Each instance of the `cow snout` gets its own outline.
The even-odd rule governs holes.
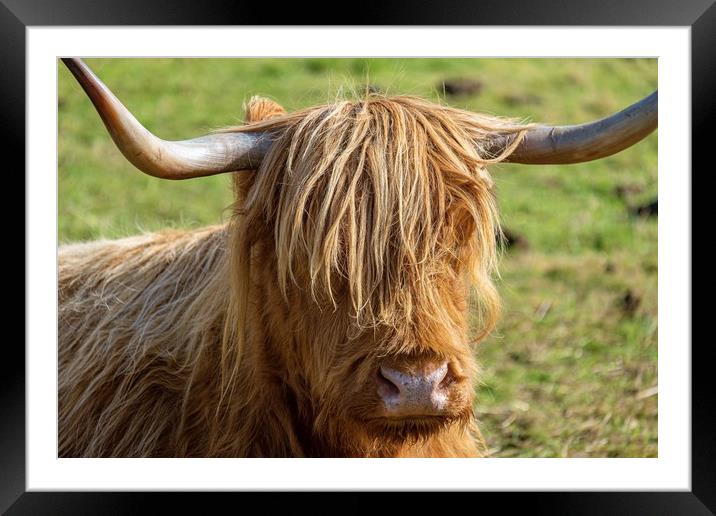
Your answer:
[[[447,407],[449,390],[449,370],[447,361],[427,364],[419,368],[400,368],[394,365],[383,364],[379,367],[378,378],[378,393],[384,404],[386,414],[391,417],[440,415],[444,413]]]

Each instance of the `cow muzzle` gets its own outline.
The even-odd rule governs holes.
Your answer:
[[[453,378],[447,361],[432,361],[415,366],[400,366],[389,362],[381,364],[376,375],[377,391],[383,405],[385,416],[391,418],[437,416],[442,416],[447,414]]]

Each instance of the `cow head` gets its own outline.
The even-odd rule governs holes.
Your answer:
[[[278,135],[255,174],[237,174],[236,239],[231,248],[237,249],[234,286],[240,300],[251,298],[247,289],[264,290],[264,325],[274,330],[271,354],[281,367],[293,392],[305,397],[299,404],[314,411],[308,418],[332,436],[361,431],[368,437],[403,440],[432,433],[452,422],[470,420],[475,365],[469,343],[490,331],[497,317],[498,301],[491,279],[496,260],[497,211],[478,141],[493,131],[524,132],[521,126],[433,104],[414,98],[371,95],[362,100],[338,102],[253,124],[249,129]],[[468,313],[479,314],[478,332],[468,332]],[[265,100],[249,105],[249,119],[253,111],[266,108]],[[468,310],[470,287],[475,287],[475,310]],[[258,277],[261,285],[250,285]]]

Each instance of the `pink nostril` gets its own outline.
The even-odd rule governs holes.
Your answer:
[[[384,364],[380,366],[378,373],[378,392],[384,403],[387,412],[396,415],[434,415],[443,412],[447,404],[448,365],[446,361],[438,364],[432,363],[427,365],[420,370],[412,371],[402,371]]]
[[[400,393],[400,389],[399,384],[394,383],[390,378],[391,374],[390,372],[384,374],[384,366],[381,366],[378,371],[378,388],[379,394],[383,397],[398,396]]]

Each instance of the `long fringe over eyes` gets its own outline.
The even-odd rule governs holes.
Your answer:
[[[474,286],[480,314],[479,339],[494,327],[499,311],[499,300],[491,279],[496,267],[496,239],[501,235],[491,181],[484,166],[504,160],[520,142],[527,127],[512,120],[484,116],[427,102],[418,98],[372,95],[360,101],[343,101],[286,115],[232,130],[276,131],[280,135],[263,162],[245,199],[236,199],[235,243],[238,247],[232,269],[237,272],[233,282],[241,312],[248,297],[250,250],[253,243],[251,228],[273,227],[279,285],[285,297],[290,286],[307,287],[317,304],[334,309],[347,298],[356,329],[385,325],[392,327],[412,318],[417,310],[441,320],[441,300],[436,297],[435,278],[457,277],[466,272]],[[482,143],[498,134],[518,133],[511,146],[498,156],[487,156]]]

